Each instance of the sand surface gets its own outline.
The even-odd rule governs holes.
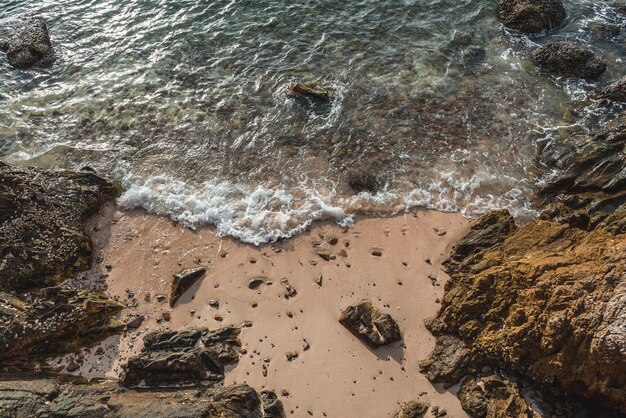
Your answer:
[[[257,247],[219,236],[210,227],[195,231],[174,224],[170,220],[140,211],[122,212],[110,205],[90,223],[100,260],[87,277],[95,283],[107,281],[109,295],[129,306],[120,318],[128,323],[138,316],[146,317],[138,328],[108,339],[99,346],[53,361],[58,369],[74,361],[80,368],[72,373],[90,377],[116,379],[128,356],[140,350],[144,333],[159,329],[216,328],[247,323],[241,334],[243,352],[237,365],[228,369],[225,384],[246,383],[258,389],[274,389],[283,402],[288,416],[369,417],[391,417],[403,402],[419,399],[446,410],[449,417],[467,417],[452,392],[430,384],[418,370],[418,362],[427,356],[434,345],[434,339],[423,325],[423,320],[436,314],[447,276],[439,268],[450,249],[467,231],[470,223],[460,215],[421,210],[389,218],[362,218],[350,229],[322,223],[312,226],[308,232],[295,238]],[[404,337],[403,342],[372,351],[337,321],[343,308],[369,298],[377,308],[388,313],[398,322]],[[157,295],[168,295],[173,274],[199,266],[208,269],[203,279],[181,297],[172,310],[167,302],[157,302]],[[263,277],[273,283],[252,291],[247,284],[254,277]],[[295,297],[285,298],[284,278],[298,291]],[[326,261],[317,254],[327,250],[333,259]],[[296,360],[288,361],[285,353],[298,352]],[[210,307],[209,300],[219,301],[219,308]],[[381,256],[371,255],[374,249],[380,250]]]

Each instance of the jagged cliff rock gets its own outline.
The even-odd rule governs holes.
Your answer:
[[[427,321],[427,327],[438,337],[437,346],[429,358],[421,363],[421,369],[432,382],[457,383],[462,375],[474,373],[485,365],[531,379],[536,386],[593,401],[610,409],[626,413],[626,181],[626,125],[622,114],[602,132],[591,136],[577,136],[543,149],[541,159],[546,165],[559,169],[559,175],[552,177],[542,192],[552,203],[540,220],[517,228],[507,211],[487,213],[476,221],[468,234],[453,251],[445,266],[450,279],[446,284],[441,308],[436,318]]]
[[[275,397],[264,393],[260,394],[247,385],[239,385],[222,388],[206,388],[170,391],[136,391],[124,389],[111,382],[85,385],[71,384],[61,384],[49,379],[33,380],[16,378],[8,376],[0,376],[0,416],[18,418],[44,417],[107,418],[127,417],[140,418],[166,417],[171,418],[281,418],[285,416],[282,405]]]

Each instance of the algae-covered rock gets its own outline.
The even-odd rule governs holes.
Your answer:
[[[595,55],[593,51],[585,47],[580,46],[575,43],[567,41],[562,41],[558,42],[549,42],[534,50],[531,56],[534,63],[541,68],[557,76],[574,77],[590,80],[594,80],[598,78],[605,72],[607,67],[606,63]]]
[[[394,418],[420,418],[424,417],[428,410],[430,406],[429,404],[424,402],[418,401],[410,401],[403,405],[397,413]]]
[[[0,291],[26,290],[36,286],[55,285],[79,272],[90,268],[92,260],[92,242],[83,229],[83,221],[114,195],[114,188],[108,181],[90,172],[53,171],[34,168],[22,169],[0,162]]]
[[[47,67],[51,66],[55,62],[56,56],[50,38],[47,26],[44,20],[40,18],[31,16],[23,16],[5,24],[0,27],[0,50],[6,52],[9,64],[14,67],[22,69],[34,66]]]
[[[508,28],[524,33],[532,34],[560,27],[564,24],[566,17],[566,12],[561,0],[499,0],[496,13],[498,18]]]

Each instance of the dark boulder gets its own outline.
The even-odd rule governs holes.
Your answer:
[[[364,169],[356,169],[349,172],[347,178],[348,186],[356,193],[366,192],[371,193],[375,193],[379,191],[383,184],[380,178]]]
[[[564,24],[566,17],[566,12],[561,0],[499,0],[497,10],[497,17],[506,27],[524,33],[531,34],[553,29],[560,27]]]
[[[534,50],[531,56],[535,64],[541,68],[557,76],[574,77],[592,80],[599,78],[605,71],[607,67],[606,63],[595,55],[591,50],[580,46],[572,42],[563,41],[561,42],[550,42]]]
[[[521,394],[518,386],[514,383],[496,375],[490,375],[482,377],[469,377],[463,380],[457,395],[461,403],[462,408],[471,416],[475,418],[494,418],[498,417],[517,418],[526,418],[533,416],[532,411],[525,399]]]
[[[25,69],[33,66],[46,67],[52,66],[56,59],[55,53],[50,38],[46,23],[40,18],[28,16],[24,16],[6,24],[0,28],[0,50],[6,52],[9,64],[16,68]]]
[[[169,300],[170,307],[173,307],[180,297],[196,283],[206,272],[206,268],[195,268],[186,270],[174,275],[174,278],[172,282]]]
[[[242,345],[238,338],[240,328],[225,328],[214,331],[209,331],[205,329],[181,331],[163,331],[147,334],[144,338],[144,349],[140,354],[130,358],[123,370],[120,380],[124,386],[133,387],[143,384],[148,387],[162,387],[195,386],[205,382],[213,385],[223,382],[224,376],[224,366],[236,363],[239,358],[233,348]],[[197,346],[200,339],[205,347]]]
[[[90,172],[53,171],[34,168],[19,168],[0,162],[0,291],[13,291],[26,290],[30,288],[56,284],[78,272],[90,269],[92,260],[92,242],[83,230],[83,222],[86,217],[96,212],[104,202],[113,198],[115,191],[112,185],[104,179]]]
[[[471,351],[463,341],[454,337],[445,335],[438,337],[434,350],[429,357],[419,363],[419,370],[423,374],[433,383],[444,383],[445,386],[450,386],[459,382],[466,374],[470,361]]]
[[[399,328],[396,322],[392,319],[390,315],[381,313],[378,309],[374,308],[371,302],[367,301],[363,301],[358,304],[347,308],[342,313],[339,322],[347,328],[352,333],[371,347],[376,348],[401,340],[402,336]]]
[[[609,40],[619,37],[621,31],[619,26],[611,24],[599,22],[591,22],[588,27],[588,30],[596,37],[600,39],[604,39]]]
[[[142,384],[148,387],[171,387],[194,386],[198,385],[205,381],[213,384],[222,383],[224,376],[224,367],[212,351],[201,348],[196,348],[177,352],[145,352],[130,358],[127,364],[123,366],[123,371],[120,377],[120,384],[133,388]]]

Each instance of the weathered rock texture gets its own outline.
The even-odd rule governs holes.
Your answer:
[[[561,0],[499,0],[497,10],[497,18],[508,28],[521,32],[530,34],[552,29],[557,28],[563,25],[566,18],[566,13]]]
[[[123,308],[120,304],[110,300],[103,294],[85,291],[72,291],[56,286],[65,279],[91,267],[92,243],[83,230],[83,220],[114,195],[114,187],[105,180],[89,172],[50,171],[32,168],[21,169],[0,162],[0,365],[25,364],[37,359],[71,351],[84,344],[92,343],[122,329],[123,325],[112,318]]]
[[[446,285],[442,306],[436,318],[427,322],[427,327],[438,337],[437,345],[430,358],[420,364],[429,379],[450,384],[458,382],[460,376],[474,372],[487,365],[530,378],[536,385],[596,402],[608,408],[626,413],[626,226],[625,193],[626,141],[625,116],[621,115],[602,132],[592,136],[574,137],[562,144],[544,149],[542,159],[562,168],[561,173],[550,181],[543,193],[555,202],[540,221],[517,228],[506,211],[488,213],[477,220],[466,237],[456,248],[445,266],[450,278]]]
[[[390,315],[382,313],[377,309],[368,301],[363,301],[358,304],[347,308],[343,311],[339,320],[342,324],[356,336],[373,348],[376,348],[401,340],[402,336],[399,328],[397,324]]]
[[[282,405],[271,392],[258,394],[255,390],[246,385],[239,385],[222,388],[203,388],[191,390],[163,391],[134,391],[121,388],[113,383],[105,383],[85,385],[60,384],[50,380],[19,380],[12,377],[0,377],[0,416],[16,418],[47,417],[104,418],[151,418],[155,417],[172,418],[281,418],[285,416]]]
[[[541,68],[555,75],[567,77],[574,77],[591,80],[599,78],[606,70],[607,66],[605,62],[599,58],[589,49],[580,46],[572,42],[564,41],[560,42],[549,42],[534,50],[531,56],[535,64]]]
[[[0,365],[9,363],[21,358],[45,357],[68,352],[97,341],[123,329],[124,325],[112,317],[122,310],[124,306],[110,300],[104,295],[82,291],[70,291],[54,287],[31,293],[27,301],[19,299],[7,293],[0,293]]]
[[[129,359],[120,378],[121,382],[124,386],[134,387],[141,384],[147,387],[168,387],[195,386],[203,383],[212,385],[223,382],[225,366],[238,362],[238,356],[233,347],[241,345],[239,338],[240,328],[226,328],[210,332],[206,329],[175,332],[171,331],[154,332],[147,335],[144,339],[144,349],[141,353]],[[197,346],[200,339],[203,346]]]
[[[626,102],[626,75],[618,80],[599,90],[596,94],[597,98],[609,100],[613,102]]]
[[[90,269],[92,260],[92,242],[83,229],[83,221],[114,195],[114,188],[109,182],[89,172],[54,171],[32,168],[22,169],[0,162],[0,291],[25,290],[35,287],[53,286],[81,271]]]
[[[488,375],[490,376],[466,378],[461,385],[457,395],[464,410],[473,417],[486,418],[499,418],[503,417],[512,418],[528,418],[533,416],[531,409],[521,394],[518,386],[514,383],[495,375]]]
[[[420,418],[424,417],[428,410],[430,406],[430,404],[419,401],[412,401],[403,405],[394,418]]]
[[[23,16],[1,27],[0,28],[0,50],[6,52],[9,64],[17,68],[28,68],[33,66],[48,67],[55,63],[56,57],[50,38],[46,23],[40,18],[29,16]]]

